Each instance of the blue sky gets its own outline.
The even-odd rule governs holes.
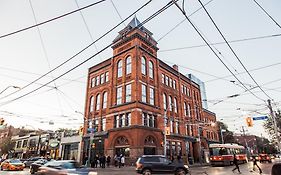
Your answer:
[[[85,47],[92,42],[91,38],[96,39],[129,15],[147,1],[143,0],[134,1],[130,0],[108,0],[102,3],[82,11],[83,18],[79,12],[41,26],[0,39],[0,91],[11,85],[22,87],[61,63]],[[184,74],[192,73],[206,83],[206,87],[209,109],[217,114],[217,118],[227,123],[230,129],[239,133],[240,127],[245,124],[245,116],[268,115],[265,103],[244,90],[236,79],[230,76],[224,79],[218,79],[213,77],[223,77],[231,74],[207,47],[201,47],[178,49],[193,46],[201,45],[205,43],[186,20],[180,24],[185,18],[176,7],[172,6],[144,26],[153,32],[159,48],[158,57],[169,65],[178,64],[180,71]],[[112,49],[110,48],[73,71],[48,86],[58,86],[58,91],[51,87],[46,87],[26,97],[8,104],[0,106],[0,114],[12,125],[48,129],[53,129],[61,127],[79,127],[78,123],[83,121],[82,115],[74,111],[84,112],[86,81],[86,77],[88,68],[112,56]],[[263,13],[253,0],[213,0],[209,1],[203,0],[203,4],[210,2],[206,7],[212,17],[228,41],[280,34],[281,30],[270,18]],[[250,73],[262,88],[276,103],[274,110],[278,107],[281,101],[280,52],[281,36],[229,43]],[[29,1],[3,0],[0,4],[0,19],[1,23],[0,36],[25,27],[36,24],[34,18],[30,4],[31,1],[37,22],[42,22],[76,9],[90,4],[97,1],[89,0],[62,0],[58,1],[52,0]],[[11,87],[0,95],[0,105],[36,88],[50,80],[54,77],[58,76],[111,43],[121,29],[128,23],[130,19],[98,42],[92,47],[61,68],[31,86],[8,97],[2,98],[16,90]],[[201,10],[189,17],[211,43],[224,41],[204,11]],[[229,68],[235,73],[245,72],[243,68],[225,44],[214,45],[216,51]],[[280,12],[281,2],[276,0],[257,0],[260,4],[276,21],[281,23],[281,16]],[[141,22],[169,1],[154,0],[136,15]],[[201,6],[197,0],[185,0],[184,8],[188,15],[196,10]],[[246,73],[237,75],[240,81],[244,83],[246,87],[251,88],[256,85]],[[254,123],[254,128],[248,128],[250,133],[259,135],[264,132],[261,121]],[[267,96],[257,88],[251,91],[260,98],[267,100]],[[38,28],[44,44],[45,54],[41,43]],[[180,25],[164,37],[164,35],[178,24]],[[235,94],[242,94],[235,98],[227,98]],[[55,121],[54,125],[49,126],[48,121]],[[251,71],[265,66],[269,67],[253,71]],[[181,6],[182,1],[178,1]]]

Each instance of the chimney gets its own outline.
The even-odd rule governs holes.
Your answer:
[[[178,71],[178,67],[175,63],[173,66],[174,71],[175,70]]]

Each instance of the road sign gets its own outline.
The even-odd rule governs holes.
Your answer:
[[[264,120],[268,119],[268,116],[260,116],[256,117],[253,117],[254,122],[256,120]]]

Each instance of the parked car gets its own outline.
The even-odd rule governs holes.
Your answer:
[[[271,163],[272,162],[271,157],[267,154],[259,154],[259,161],[262,162],[267,162]]]
[[[39,157],[32,157],[30,158],[29,158],[26,160],[22,162],[25,164],[25,167],[30,167],[31,164],[36,161],[43,158]]]
[[[140,174],[146,175],[150,175],[155,173],[168,174],[173,173],[176,175],[184,175],[188,173],[189,173],[189,167],[182,162],[175,161],[173,162],[162,155],[144,155],[139,158],[138,159],[136,163],[136,172]]]
[[[73,160],[62,160],[60,161],[51,161],[40,167],[38,172],[35,174],[42,175],[61,175],[74,174],[85,175],[89,175],[91,174],[90,169],[82,166],[77,162]]]
[[[4,161],[1,164],[1,171],[3,170],[7,170],[11,171],[16,170],[21,170],[21,172],[24,168],[24,164],[18,159],[8,159]]]
[[[30,173],[32,174],[36,174],[34,173],[38,172],[39,168],[50,161],[46,160],[48,159],[40,159],[34,162],[30,165]]]

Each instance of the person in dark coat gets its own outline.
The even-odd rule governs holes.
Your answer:
[[[101,163],[101,167],[104,168],[105,168],[106,160],[106,159],[105,155],[102,155],[100,159]]]
[[[257,161],[255,157],[256,156],[252,156],[253,160],[253,171],[255,171],[255,167],[257,167],[259,170],[260,175],[262,172],[261,168],[258,166]]]
[[[238,161],[235,154],[234,155],[233,163],[235,166],[236,167],[232,170],[233,172],[237,169],[240,174],[241,174],[238,163]]]
[[[271,175],[280,175],[281,169],[281,163],[276,163],[272,166]]]
[[[107,167],[109,167],[110,166],[111,158],[108,154],[108,156],[106,158]]]

